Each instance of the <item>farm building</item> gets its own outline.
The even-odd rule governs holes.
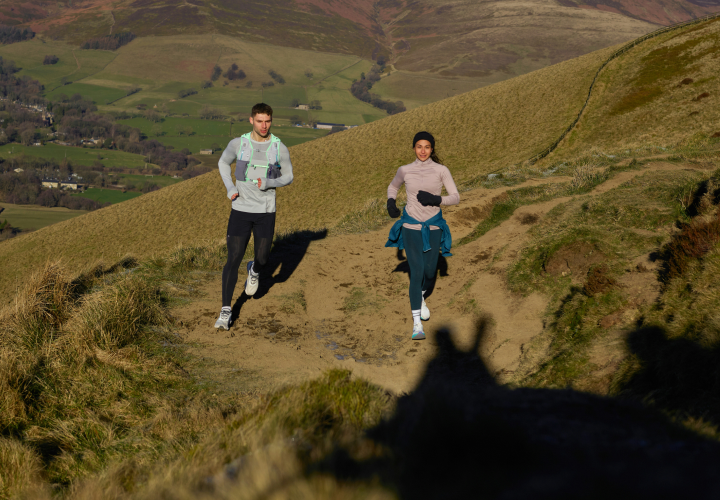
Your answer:
[[[54,179],[43,179],[42,182],[42,187],[51,188],[58,188],[60,187],[60,183],[58,180]]]
[[[211,155],[213,154],[213,150],[211,149],[201,149],[200,152],[200,154],[205,155]]]
[[[325,129],[330,130],[334,127],[345,127],[345,125],[344,124],[324,123],[318,122],[316,125],[316,129]]]

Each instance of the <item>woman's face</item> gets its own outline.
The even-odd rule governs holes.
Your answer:
[[[414,149],[416,156],[420,161],[424,161],[428,159],[431,154],[433,149],[429,141],[425,140],[420,140],[416,142]]]

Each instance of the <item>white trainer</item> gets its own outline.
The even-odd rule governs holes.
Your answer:
[[[222,308],[219,318],[215,321],[215,329],[224,328],[227,332],[231,323],[232,312],[230,308]]]
[[[423,321],[426,321],[430,319],[430,313],[429,309],[426,304],[425,300],[423,299],[421,307],[421,314],[420,316]]]
[[[416,323],[413,327],[412,340],[422,340],[426,338],[423,327],[422,323]]]
[[[259,284],[259,274],[253,271],[253,267],[254,261],[250,261],[247,266],[248,277],[245,283],[245,292],[249,297],[255,294],[258,288]]]

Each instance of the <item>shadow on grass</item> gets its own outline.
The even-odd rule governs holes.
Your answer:
[[[709,422],[716,426],[720,426],[720,345],[706,346],[687,338],[669,338],[663,328],[655,326],[641,328],[629,334],[627,342],[630,352],[636,356],[636,363],[627,367],[619,378],[615,388],[618,396],[644,401],[649,405],[681,418],[691,417]]]
[[[453,342],[451,332],[443,328],[427,341],[437,343],[437,355],[428,364],[424,375],[414,391],[399,398],[394,414],[369,431],[366,436],[376,453],[360,458],[339,446],[324,459],[308,466],[307,474],[331,474],[341,480],[352,482],[378,481],[405,499],[450,498],[552,499],[665,498],[720,498],[720,484],[716,479],[720,458],[720,445],[672,423],[669,418],[636,402],[602,397],[570,390],[530,389],[511,389],[496,384],[484,362],[477,353],[488,327],[487,319],[478,322],[473,349],[462,351]]]
[[[240,295],[233,306],[233,317],[238,318],[243,305],[249,300],[262,298],[275,284],[286,282],[292,275],[302,261],[310,244],[314,241],[323,239],[329,234],[327,230],[312,231],[308,230],[291,233],[278,237],[274,240],[268,263],[263,269],[257,292],[251,297],[247,296],[244,292]],[[243,268],[241,267],[238,285],[243,290],[244,284]]]

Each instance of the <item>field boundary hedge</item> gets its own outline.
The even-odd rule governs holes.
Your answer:
[[[562,133],[558,139],[545,149],[528,160],[531,165],[548,155],[557,148],[560,143],[575,127],[581,118],[590,100],[594,87],[601,72],[611,61],[643,42],[663,34],[670,32],[689,26],[712,20],[720,17],[720,13],[716,13],[662,28],[646,34],[626,44],[608,57],[598,69],[589,88],[587,97],[577,116],[574,120]]]

